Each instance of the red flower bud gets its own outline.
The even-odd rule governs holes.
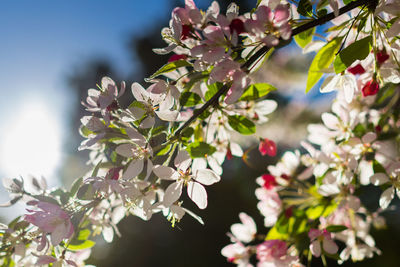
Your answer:
[[[379,89],[379,84],[374,80],[370,80],[362,89],[362,93],[364,97],[368,96],[375,95],[378,93]]]
[[[107,172],[106,177],[108,177],[108,179],[114,180],[118,180],[119,178],[119,173],[122,168],[123,167],[116,167],[111,169]]]
[[[365,70],[361,64],[358,64],[355,66],[347,69],[347,71],[353,74],[353,75],[362,74],[366,71]]]
[[[260,152],[263,156],[267,154],[267,155],[272,156],[270,157],[276,156],[277,152],[277,148],[275,143],[273,141],[266,138],[265,139],[260,141],[259,148],[258,148]]]
[[[379,65],[382,65],[385,61],[389,59],[389,55],[387,54],[385,50],[381,50],[383,51],[379,51],[376,55],[376,60],[377,60]]]
[[[182,59],[186,59],[187,57],[186,55],[182,55],[174,54],[176,55],[172,55],[168,60],[168,62],[172,62],[177,61]]]
[[[269,174],[265,174],[261,176],[263,177],[262,178],[264,182],[264,183],[263,187],[267,189],[268,190],[269,190],[276,186],[277,184],[276,180],[274,176]]]
[[[192,31],[192,27],[189,25],[182,25],[181,41],[182,40],[184,40],[190,37]]]
[[[232,153],[229,147],[228,147],[227,151],[226,156],[228,160],[231,160],[233,157]]]
[[[230,31],[232,34],[235,30],[237,33],[237,34],[241,34],[241,33],[245,32],[245,29],[243,21],[239,19],[233,19],[229,25]]]

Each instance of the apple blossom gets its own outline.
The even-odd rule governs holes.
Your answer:
[[[70,216],[59,206],[51,203],[39,201],[32,201],[27,204],[38,207],[38,210],[33,210],[27,209],[31,213],[25,216],[25,220],[30,223],[36,226],[42,231],[51,235],[51,242],[53,246],[57,245],[64,239],[69,239],[74,232],[74,228],[70,220]]]

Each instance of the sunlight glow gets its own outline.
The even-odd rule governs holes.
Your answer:
[[[47,109],[45,104],[34,103],[32,104],[25,104],[10,122],[3,131],[3,137],[0,141],[0,167],[1,173],[7,177],[14,177],[22,175],[28,175],[43,176],[47,178],[51,178],[60,162],[61,154],[61,138],[59,128],[59,124],[55,119],[52,113]]]

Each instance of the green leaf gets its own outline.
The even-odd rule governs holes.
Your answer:
[[[351,44],[340,52],[336,57],[334,63],[335,73],[339,73],[343,71],[347,68],[353,63],[357,60],[362,60],[366,58],[369,54],[371,50],[372,40],[372,36],[368,36]]]
[[[297,12],[302,15],[306,17],[312,17],[313,15],[313,10],[311,2],[308,0],[300,0],[297,8]]]
[[[324,47],[321,48],[314,58],[309,69],[308,74],[306,90],[306,93],[309,92],[312,87],[316,84],[323,75],[322,70],[328,68],[334,59],[335,54],[340,47],[342,38],[334,38],[331,42],[327,43]]]
[[[353,132],[355,136],[361,138],[366,132],[367,131],[364,125],[360,123],[358,124],[354,127]]]
[[[77,194],[77,198],[83,200],[92,200],[94,196],[94,192],[95,193],[92,185],[90,184],[84,184],[78,189]]]
[[[207,101],[209,100],[222,88],[223,84],[224,83],[217,82],[210,85],[207,85],[208,89],[206,93],[205,94],[205,100]]]
[[[79,177],[81,178],[76,179],[73,183],[70,190],[70,193],[69,193],[71,197],[75,196],[75,195],[77,192],[83,181],[83,177]]]
[[[256,83],[258,84],[253,84],[246,88],[239,100],[244,101],[255,100],[265,96],[272,91],[278,90],[275,87],[267,83]]]
[[[95,167],[92,172],[91,177],[96,177],[101,166],[102,162],[101,160]]]
[[[60,205],[58,201],[55,199],[51,197],[42,195],[34,195],[31,197],[33,197],[38,200],[42,202],[46,202],[57,205]]]
[[[171,150],[172,146],[172,144],[168,144],[166,145],[157,152],[157,156],[161,156],[165,155]]]
[[[184,86],[184,91],[190,91],[193,86],[198,82],[209,76],[209,72],[207,71],[203,71],[205,72],[195,72],[188,75],[187,78],[190,80]]]
[[[181,94],[180,99],[180,103],[182,106],[191,107],[196,105],[202,103],[202,99],[201,98],[198,94],[191,92],[185,92]]]
[[[302,48],[303,48],[309,43],[312,41],[313,35],[316,29],[315,27],[314,27],[310,29],[294,36],[294,39],[298,46]]]
[[[85,249],[93,247],[95,244],[96,246],[96,242],[95,242],[91,240],[87,240],[80,242],[76,244],[69,244],[68,249],[69,250],[76,251]]]
[[[327,15],[328,12],[326,8],[323,8],[317,11],[317,17],[319,18],[324,16]]]
[[[342,225],[331,225],[327,227],[326,226],[326,230],[330,232],[340,232],[345,230],[348,229],[346,226]]]
[[[181,67],[191,66],[191,64],[185,60],[179,60],[171,62],[170,62],[164,65],[152,75],[148,78],[151,79],[152,79],[162,74],[170,72],[175,70]]]
[[[79,132],[81,136],[86,137],[87,137],[91,134],[94,134],[94,132],[90,131],[86,126],[82,125],[79,128]]]
[[[278,231],[276,227],[277,226],[273,226],[269,231],[265,239],[266,240],[272,240],[276,239],[285,240],[289,238],[289,234],[283,234],[279,232]]]
[[[336,203],[329,203],[325,204],[321,204],[311,207],[306,210],[306,214],[308,218],[314,220],[320,217],[325,217],[332,213],[335,209],[336,209],[337,205]]]
[[[165,133],[165,132],[167,129],[167,127],[163,125],[157,127],[156,128],[152,128],[151,133],[151,137],[152,137]]]
[[[238,132],[244,135],[248,135],[253,134],[256,132],[256,127],[254,123],[245,117],[240,115],[234,115],[228,117],[228,122],[231,127]]]
[[[216,151],[216,148],[204,142],[193,142],[195,143],[191,143],[186,149],[192,158],[202,158],[206,156],[208,156],[212,154]]]
[[[88,240],[88,237],[89,239],[91,233],[89,229],[82,229],[78,234],[78,236],[71,241],[68,247],[69,250],[76,251],[85,249],[93,247],[95,244],[95,242],[91,240]]]
[[[386,173],[386,171],[384,167],[376,160],[374,160],[373,163],[373,167],[374,173]]]
[[[323,1],[319,1],[317,4],[316,9],[317,11],[323,8],[329,4],[329,0],[321,0]]]
[[[191,127],[189,127],[183,130],[181,135],[181,139],[184,140],[188,141],[192,136],[194,133],[194,129]]]

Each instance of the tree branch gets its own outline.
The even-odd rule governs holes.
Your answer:
[[[222,88],[210,99],[200,108],[195,110],[189,120],[184,123],[180,128],[176,130],[175,135],[176,137],[180,135],[185,128],[187,127],[205,111],[211,106],[219,104],[219,97],[228,91],[229,87],[229,84],[224,84]],[[292,37],[296,35],[306,31],[314,27],[322,25],[326,23],[335,18],[334,12],[332,12],[315,20],[311,21],[300,26],[292,30]],[[249,58],[249,60],[242,64],[241,69],[246,72],[250,66],[255,63],[258,59],[262,57],[269,51],[270,47],[262,46],[254,55]],[[376,2],[376,0],[356,0],[339,9],[339,16],[353,9],[363,5],[374,5]]]

